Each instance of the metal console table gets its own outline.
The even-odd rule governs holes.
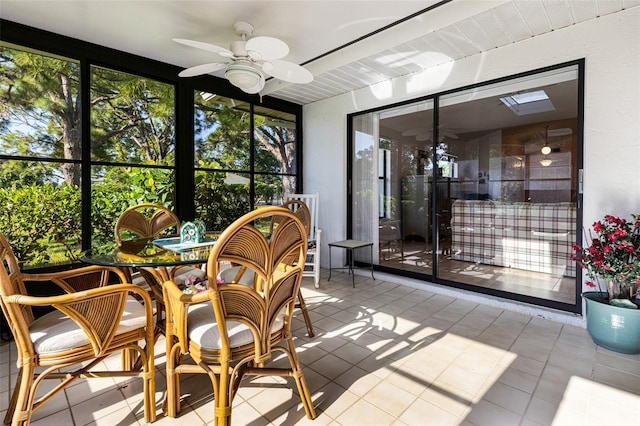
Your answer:
[[[352,276],[352,285],[355,289],[354,259],[353,250],[361,248],[370,247],[370,253],[371,275],[373,280],[375,280],[373,273],[373,243],[371,242],[354,240],[349,239],[330,243],[329,244],[329,265],[330,267],[328,281],[331,279],[331,272],[332,268],[331,263],[331,251],[332,247],[343,248],[347,250],[348,260],[348,268],[336,268],[339,269],[349,269],[349,272]]]

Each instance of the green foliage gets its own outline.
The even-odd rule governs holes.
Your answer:
[[[250,129],[250,115],[246,112],[221,103],[212,103],[212,105],[196,105],[195,124],[196,135],[201,133],[207,137],[196,137],[195,144],[195,151],[196,159],[202,162],[212,163],[213,168],[241,170],[248,170],[250,166],[250,159],[248,153],[250,149],[249,139]]]
[[[196,218],[202,220],[205,224],[207,230],[219,231],[224,229],[236,219],[249,211],[250,206],[249,189],[249,184],[238,184],[228,185],[224,183],[227,173],[221,172],[197,172],[195,178],[195,192]]]
[[[33,184],[26,186],[0,189],[0,203],[2,210],[0,217],[0,230],[9,240],[16,255],[24,264],[31,265],[60,263],[69,258],[74,259],[78,254],[80,249],[81,227],[81,201],[79,187],[65,184],[61,186],[57,186],[49,184],[39,185]]]
[[[92,245],[101,245],[113,241],[113,234],[116,221],[122,212],[128,207],[142,203],[155,203],[173,209],[173,173],[165,169],[130,167],[113,167],[108,170],[103,183],[92,185]]]
[[[81,250],[81,190],[79,186],[64,184],[60,185],[32,183],[27,185],[17,185],[0,188],[0,231],[8,238],[17,256],[25,266],[30,267],[67,262],[77,260]],[[99,246],[112,242],[115,223],[122,212],[130,206],[146,202],[157,203],[173,209],[173,174],[165,169],[115,167],[108,170],[103,181],[92,184],[92,214],[91,218],[92,246]],[[196,217],[204,221],[208,230],[223,230],[237,218],[250,211],[249,184],[225,184],[226,172],[197,172],[196,177]],[[256,186],[256,197],[261,200],[271,200],[280,191],[278,185],[262,183]]]
[[[1,169],[0,178],[0,187],[4,188],[15,187],[21,187],[36,184],[44,184],[50,182],[53,176],[52,169],[58,166],[53,166],[49,163],[6,160],[0,160]]]
[[[64,184],[60,186],[51,184],[33,183],[28,185],[17,185],[0,188],[0,204],[2,208],[0,216],[0,231],[8,238],[18,258],[27,266],[34,266],[59,263],[77,259],[81,249],[81,191],[79,186]],[[92,245],[100,245],[113,241],[113,230],[118,216],[129,206],[145,202],[153,202],[172,208],[172,173],[162,169],[134,168],[114,168],[108,172],[104,182],[92,185]]]
[[[174,96],[174,86],[133,75],[98,67],[92,67],[92,76],[91,95],[92,99],[91,130],[92,157],[98,160],[167,165],[173,164],[175,143]]]
[[[77,259],[82,245],[82,212],[82,188],[91,187],[91,246],[112,242],[115,223],[120,214],[129,206],[145,202],[153,202],[173,209],[175,185],[175,85],[94,65],[89,66],[90,80],[89,105],[81,105],[80,84],[81,64],[69,59],[0,45],[0,161],[0,231],[7,236],[20,260],[27,266],[42,266]],[[196,217],[204,220],[209,230],[222,230],[253,206],[271,202],[285,189],[290,192],[295,191],[295,130],[266,123],[266,118],[257,113],[252,116],[246,104],[238,105],[236,100],[218,96],[206,102],[196,92],[196,111],[194,119],[195,140],[194,155],[201,163],[195,177],[195,193]],[[253,179],[252,184],[226,184],[229,171]],[[90,164],[83,155],[82,135],[85,129],[88,125],[90,134]],[[81,122],[79,112],[84,109],[90,111],[90,122]],[[81,171],[91,168],[91,182],[83,181]],[[252,135],[257,144],[254,148],[250,144]],[[112,163],[129,166],[108,166]]]

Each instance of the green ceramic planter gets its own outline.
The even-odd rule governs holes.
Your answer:
[[[599,346],[617,352],[627,354],[636,354],[640,353],[640,309],[631,309],[613,306],[601,301],[603,297],[606,302],[607,293],[595,292],[586,292],[581,295],[586,303],[586,310],[587,328],[594,342]]]

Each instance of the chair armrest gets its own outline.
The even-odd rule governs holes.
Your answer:
[[[166,339],[171,339],[174,335],[178,340],[180,350],[183,354],[188,353],[187,316],[189,305],[204,302],[210,299],[209,291],[191,294],[185,294],[179,286],[173,280],[163,282],[163,289],[166,311]]]
[[[154,318],[153,305],[149,294],[144,290],[132,284],[116,284],[107,286],[60,295],[42,297],[17,294],[2,297],[4,303],[22,306],[50,306],[63,313],[79,327],[92,345],[96,357],[105,351],[118,331],[127,307],[128,300],[132,299],[131,294],[135,294],[136,300],[144,301],[145,319],[145,331],[148,341],[153,341],[154,325]],[[29,333],[28,328],[17,330],[25,334]]]
[[[118,284],[65,294],[53,296],[31,296],[18,294],[3,296],[6,303],[12,303],[33,306],[49,306],[66,305],[100,297],[111,294],[124,293],[134,293],[139,294],[145,303],[152,304],[149,294],[141,288],[132,284],[125,283],[123,284]]]
[[[38,273],[34,274],[26,273],[21,273],[22,281],[33,282],[42,282],[53,283],[67,293],[71,293],[83,290],[105,286],[110,284],[110,279],[113,275],[117,276],[120,283],[128,283],[128,277],[121,269],[114,267],[92,265],[64,271],[47,273]]]

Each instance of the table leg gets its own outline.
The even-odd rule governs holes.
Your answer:
[[[370,248],[370,259],[371,271],[372,279],[375,280],[373,273],[373,261],[372,263],[373,255],[373,245],[371,245]]]
[[[354,262],[353,249],[348,249],[347,251],[349,252],[350,258],[350,267],[349,271],[352,275],[352,287],[355,288],[355,279],[354,266]]]
[[[329,257],[330,271],[329,276],[327,280],[328,281],[330,281],[331,277],[331,248],[332,248],[330,244],[329,247]]]

